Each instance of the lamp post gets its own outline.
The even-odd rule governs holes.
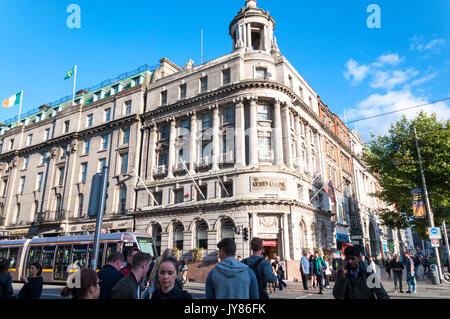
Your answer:
[[[420,170],[424,191],[426,208],[428,213],[428,217],[430,225],[430,227],[435,227],[433,214],[430,206],[428,194],[427,190],[425,177],[424,174],[422,162],[419,145],[417,137],[416,127],[414,125],[414,136],[418,155],[418,159]],[[440,260],[439,252],[437,247],[434,247],[434,251],[436,258],[437,265],[440,282],[441,284],[443,279],[443,278],[441,265]]]

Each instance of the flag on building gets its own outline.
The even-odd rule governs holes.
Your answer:
[[[324,188],[324,190],[336,206],[336,200],[334,192],[334,188],[333,187],[331,179],[328,184],[324,185],[323,190]]]
[[[20,103],[22,96],[23,91],[22,93],[22,91],[18,93],[3,101],[2,103],[2,107],[7,107],[7,108],[11,107]]]
[[[76,67],[73,67],[66,75],[64,79],[65,80],[70,79],[74,73],[74,68]]]

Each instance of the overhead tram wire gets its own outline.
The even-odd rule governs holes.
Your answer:
[[[350,124],[378,117],[395,113],[400,112],[411,109],[424,106],[430,105],[445,101],[450,100],[450,96],[449,98],[447,98],[430,102],[418,105],[413,106],[406,108],[394,111],[383,113],[376,115],[351,121],[349,122],[346,123],[349,124]]]

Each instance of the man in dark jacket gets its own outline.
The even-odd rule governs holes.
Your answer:
[[[10,264],[8,260],[4,259],[5,260],[0,260],[0,299],[8,299],[12,297],[13,295],[12,278],[8,270]]]
[[[367,272],[366,268],[360,259],[360,249],[356,246],[348,246],[344,252],[345,258],[340,272],[338,275],[333,291],[333,296],[337,299],[390,299],[382,285],[381,281],[373,283]]]
[[[139,252],[134,255],[131,265],[132,265],[130,274],[119,280],[114,286],[112,290],[111,299],[141,299],[141,282],[144,278],[148,270],[150,263],[151,256],[148,254]]]
[[[138,252],[139,252],[139,249],[135,247],[136,248],[133,248],[127,252],[125,258],[126,256],[127,261],[126,265],[120,270],[120,273],[124,275],[124,276],[128,276],[130,274],[132,266],[132,260],[134,255]]]
[[[116,251],[110,254],[107,259],[107,264],[103,266],[103,268],[99,271],[98,276],[100,283],[100,290],[99,299],[111,299],[111,295],[113,287],[118,281],[125,276],[119,272],[121,266],[123,262],[124,257],[123,257],[122,253]]]
[[[254,254],[248,258],[244,259],[242,262],[250,267],[255,273],[258,283],[259,299],[269,299],[267,291],[267,282],[276,283],[278,278],[272,273],[272,267],[269,261],[266,260],[262,257],[263,245],[261,238],[255,237],[251,239],[251,248]]]

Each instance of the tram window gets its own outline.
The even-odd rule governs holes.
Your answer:
[[[7,248],[0,248],[0,259],[6,259],[8,250]]]
[[[155,247],[152,239],[150,238],[137,237],[137,240],[141,249],[142,252],[150,254],[152,257],[156,256]]]
[[[17,258],[19,250],[19,248],[10,248],[9,256],[10,268],[16,268]]]
[[[129,252],[130,251],[134,248],[138,248],[136,242],[130,242],[128,243],[124,243],[123,246],[123,251],[122,251],[124,258],[125,256],[125,262]]]
[[[51,246],[47,246],[43,248],[42,257],[42,268],[45,269],[53,269],[53,262],[55,251],[55,247]]]
[[[67,280],[68,276],[68,269],[70,261],[70,257],[71,247],[70,245],[65,245],[63,246],[58,246],[56,254],[55,266],[54,279],[57,280]]]
[[[97,269],[101,269],[101,268],[103,265],[103,258],[104,244],[101,244],[99,248],[98,258],[97,263]],[[94,247],[90,245],[89,248],[89,267],[90,267],[92,259],[93,248]]]
[[[40,263],[41,251],[42,247],[31,247],[28,252],[26,272],[27,276],[29,275],[29,269],[32,263]]]
[[[72,265],[76,265],[77,266],[81,269],[86,267],[87,253],[87,245],[75,245],[73,246],[72,255]]]
[[[107,246],[105,261],[105,263],[109,255],[117,250],[117,243],[108,243]]]

